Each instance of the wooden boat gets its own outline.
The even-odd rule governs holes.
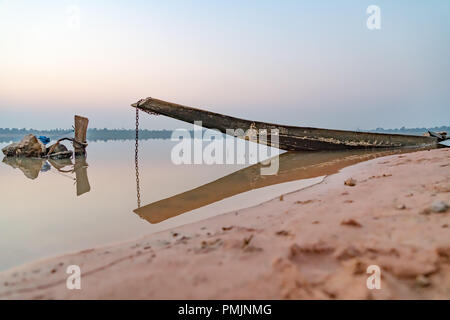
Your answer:
[[[397,134],[389,134],[325,129],[306,127],[289,126],[246,120],[173,103],[148,97],[131,105],[148,113],[163,115],[190,123],[197,121],[201,121],[204,128],[215,129],[223,133],[227,133],[227,129],[237,130],[241,129],[245,132],[250,129],[256,129],[258,133],[262,130],[267,130],[267,140],[259,139],[257,142],[276,147],[280,149],[291,151],[341,150],[383,148],[410,148],[435,146],[441,141],[445,140],[445,136],[433,133],[428,136],[420,136]],[[271,138],[272,129],[278,129],[278,142]],[[248,138],[248,136],[238,135],[234,135],[243,138]]]

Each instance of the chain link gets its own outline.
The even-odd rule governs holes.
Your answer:
[[[135,144],[135,162],[136,182],[137,198],[137,202],[138,208],[140,208],[141,202],[140,190],[139,169],[138,149],[139,143],[139,112],[140,108],[136,107],[136,123]],[[143,111],[147,113],[148,114],[156,116],[160,114],[144,109],[140,109]]]
[[[135,164],[136,180],[137,200],[137,204],[139,209],[141,204],[140,193],[140,183],[139,179],[138,152],[139,129],[139,110],[140,109],[136,108],[136,124],[135,143]]]

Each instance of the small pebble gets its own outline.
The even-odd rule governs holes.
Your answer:
[[[430,286],[431,283],[429,279],[423,275],[420,275],[416,277],[416,284],[421,287],[426,287]]]
[[[445,202],[441,201],[434,201],[431,206],[430,208],[432,212],[437,213],[442,213],[447,211],[448,207],[448,206]]]
[[[405,204],[399,204],[395,207],[399,210],[403,210],[407,208],[406,207]]]
[[[346,225],[356,227],[362,227],[362,225],[357,221],[353,219],[346,219],[341,222],[341,225]]]
[[[289,232],[285,230],[279,230],[281,231],[277,231],[276,234],[277,235],[284,236],[288,236],[289,234]]]
[[[344,183],[345,185],[350,186],[355,186],[356,184],[356,180],[352,178],[350,178],[344,181]]]

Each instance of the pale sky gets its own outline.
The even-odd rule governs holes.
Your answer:
[[[0,127],[52,128],[72,126],[74,113],[90,117],[90,127],[129,128],[134,127],[134,110],[128,105],[148,96],[244,118],[292,125],[347,129],[370,129],[378,127],[430,127],[450,124],[450,1],[380,1],[376,0],[366,1],[267,1],[263,0],[217,1],[80,1],[42,1],[0,0]],[[183,126],[181,122],[142,115],[142,127],[148,129],[177,128]],[[381,30],[368,30],[366,8],[373,3],[381,8]]]

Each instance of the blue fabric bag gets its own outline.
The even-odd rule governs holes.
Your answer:
[[[50,138],[49,138],[45,136],[39,136],[38,139],[45,145],[50,142]]]

